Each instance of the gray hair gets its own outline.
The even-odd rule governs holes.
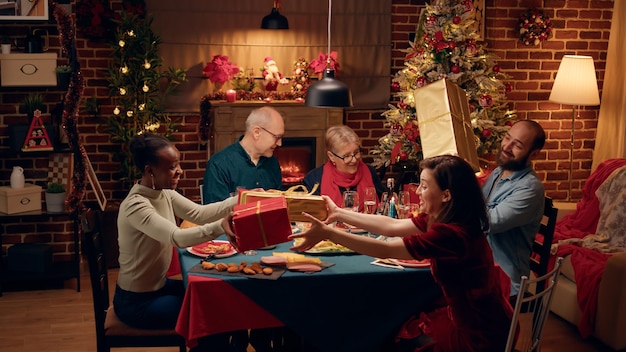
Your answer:
[[[252,110],[247,119],[245,124],[246,128],[246,132],[249,132],[255,126],[260,126],[267,127],[268,123],[271,119],[272,114],[275,113],[283,117],[278,111],[271,107],[266,106]]]

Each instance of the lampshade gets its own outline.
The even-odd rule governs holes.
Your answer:
[[[274,0],[274,6],[271,11],[272,12],[262,19],[261,29],[289,29],[288,19],[284,16],[280,14],[279,10],[280,6],[280,0]]]
[[[306,93],[305,100],[305,105],[312,107],[352,107],[352,98],[351,93],[346,84],[334,78],[334,69],[330,68],[331,19],[332,7],[332,0],[328,0],[328,41],[327,62],[327,66],[323,74],[323,78],[309,87]]]
[[[351,93],[346,84],[338,80],[334,79],[334,70],[329,68],[324,70],[323,78],[309,87],[306,94],[305,101],[305,106],[318,107],[352,107],[352,98]]]
[[[549,100],[558,103],[563,104],[583,106],[591,106],[600,104],[596,74],[592,57],[588,56],[565,55],[562,60],[558,69]]]

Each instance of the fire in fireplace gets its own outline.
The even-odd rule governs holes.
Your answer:
[[[284,137],[282,141],[282,146],[276,149],[274,153],[280,164],[282,176],[282,183],[285,188],[295,185],[301,184],[305,175],[316,166],[316,162],[315,158],[316,152],[316,141],[315,137]]]

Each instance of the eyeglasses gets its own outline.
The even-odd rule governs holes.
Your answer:
[[[283,138],[283,135],[277,135],[273,133],[265,128],[261,126],[257,126],[260,128],[271,135],[275,140],[275,142],[277,142]]]
[[[346,155],[342,157],[336,154],[335,152],[331,151],[330,152],[336,157],[340,159],[345,163],[347,163],[353,160],[357,160],[361,158],[361,151],[359,150],[350,155]]]

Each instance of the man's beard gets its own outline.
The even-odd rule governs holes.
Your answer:
[[[526,154],[525,156],[518,160],[512,159],[507,160],[509,161],[504,161],[502,157],[503,150],[500,147],[497,161],[498,165],[504,170],[515,171],[521,170],[525,168],[528,164],[528,160],[531,153]]]

